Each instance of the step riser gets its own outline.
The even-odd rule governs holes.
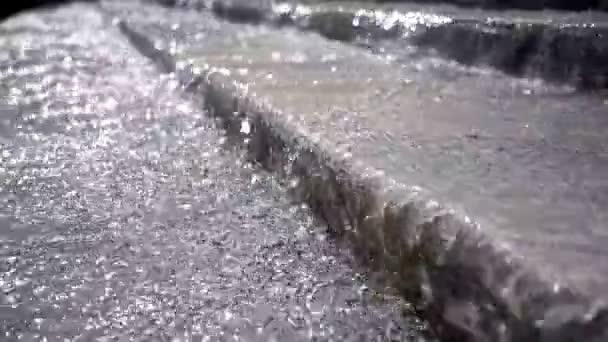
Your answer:
[[[387,39],[403,39],[405,44],[412,44],[435,51],[445,58],[452,59],[465,65],[493,67],[505,73],[520,77],[540,78],[552,82],[571,85],[583,89],[608,89],[608,61],[608,28],[596,27],[562,27],[539,24],[517,24],[456,20],[445,17],[439,17],[437,22],[431,21],[427,23],[414,25],[406,21],[402,23],[396,22],[386,27],[386,22],[380,21],[371,14],[364,14],[345,11],[320,11],[303,14],[298,13],[293,6],[290,11],[283,9],[279,12],[252,6],[232,6],[216,0],[213,7],[214,13],[229,20],[246,23],[270,22],[276,25],[296,26],[300,29],[317,32],[327,38],[346,42],[361,41],[372,42]],[[407,17],[408,13],[400,14]]]

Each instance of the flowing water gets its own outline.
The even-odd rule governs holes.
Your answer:
[[[1,341],[338,341],[426,341],[426,325],[413,314],[407,302],[377,290],[365,274],[359,272],[349,252],[335,244],[322,225],[314,221],[308,208],[291,203],[282,187],[269,175],[247,163],[240,153],[223,147],[226,138],[195,102],[183,96],[173,76],[161,74],[127,42],[95,6],[74,6],[20,15],[0,24],[0,335]]]

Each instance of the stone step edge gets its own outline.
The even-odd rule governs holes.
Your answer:
[[[572,85],[581,89],[608,89],[608,65],[602,61],[608,59],[608,26],[597,27],[593,25],[569,26],[523,22],[484,21],[457,19],[421,13],[406,13],[378,11],[362,11],[334,10],[310,11],[311,7],[286,4],[280,4],[271,8],[258,8],[241,4],[233,5],[217,0],[212,3],[211,10],[221,18],[238,23],[267,23],[279,26],[292,26],[301,30],[313,31],[329,39],[350,42],[368,39],[406,39],[417,47],[435,50],[440,56],[471,66],[487,66],[517,77],[541,78],[555,83]]]
[[[325,221],[332,232],[352,243],[356,254],[372,268],[383,270],[391,283],[405,298],[414,302],[440,338],[445,341],[555,341],[590,340],[607,332],[608,310],[604,307],[594,307],[591,300],[571,290],[546,281],[507,251],[501,249],[471,221],[426,199],[413,189],[396,187],[387,175],[367,176],[361,168],[323,148],[321,142],[284,119],[285,115],[253,96],[248,95],[229,77],[209,69],[195,77],[187,70],[178,70],[173,56],[155,48],[152,41],[125,21],[119,21],[119,28],[142,54],[151,59],[165,72],[175,72],[187,90],[204,99],[205,108],[222,122],[228,136],[241,143],[251,159],[275,174],[291,186],[292,195],[308,204],[316,215]],[[243,120],[248,120],[250,134],[242,133]]]

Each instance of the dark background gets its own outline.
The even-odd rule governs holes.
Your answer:
[[[9,16],[19,12],[25,10],[37,7],[50,6],[76,1],[77,0],[15,0],[13,1],[2,1],[2,5],[0,5],[0,20],[4,19]],[[98,0],[79,0],[86,2],[94,2]]]

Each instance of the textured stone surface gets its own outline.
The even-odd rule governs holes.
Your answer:
[[[352,47],[291,30],[278,31],[262,26],[235,25],[219,21],[207,12],[178,13],[155,7],[131,10],[115,3],[105,8],[125,20],[121,28],[141,51],[159,60],[165,69],[174,70],[185,87],[206,98],[209,111],[222,119],[230,135],[249,148],[251,157],[279,175],[293,187],[294,195],[308,202],[336,233],[352,240],[369,264],[384,270],[405,295],[417,300],[442,336],[458,341],[603,341],[606,337],[606,310],[602,303],[607,298],[606,223],[608,157],[606,102],[600,96],[571,93],[562,89],[488,73],[475,73],[414,55],[406,66]],[[243,119],[251,129],[243,130]]]

